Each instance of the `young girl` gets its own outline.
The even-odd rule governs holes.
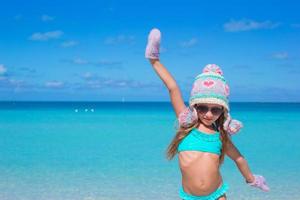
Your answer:
[[[219,66],[212,64],[207,65],[203,70],[203,72],[196,77],[192,89],[188,107],[186,107],[182,98],[180,90],[175,81],[167,70],[159,60],[159,51],[161,34],[158,29],[152,29],[148,37],[148,43],[146,48],[145,57],[148,58],[155,71],[167,87],[170,95],[171,102],[175,111],[179,124],[178,130],[168,149],[167,155],[170,160],[178,153],[179,163],[182,176],[182,186],[179,192],[181,198],[185,200],[226,200],[226,192],[229,186],[223,181],[219,170],[225,155],[229,156],[236,164],[248,184],[261,189],[268,192],[270,188],[266,185],[265,178],[259,175],[253,175],[250,170],[246,160],[240,153],[231,140],[230,135],[236,133],[242,126],[239,121],[231,119],[229,113],[229,101],[228,103],[229,88],[223,76],[223,73]]]

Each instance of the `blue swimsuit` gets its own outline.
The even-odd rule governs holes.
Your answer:
[[[217,132],[210,134],[205,133],[195,128],[179,143],[178,148],[178,152],[185,151],[193,151],[208,152],[219,155],[221,154],[222,143],[220,138],[220,134],[221,133]],[[183,187],[181,187],[179,193],[180,193],[180,197],[185,200],[215,200],[225,194],[225,193],[228,189],[228,185],[224,182],[217,190],[210,194],[205,196],[196,196],[189,194],[184,191]]]
[[[221,133],[217,132],[210,134],[204,133],[199,130],[195,128],[181,141],[181,142],[178,146],[178,152],[185,151],[195,151],[208,152],[213,153],[219,155],[221,154],[222,143],[220,139],[220,134]]]

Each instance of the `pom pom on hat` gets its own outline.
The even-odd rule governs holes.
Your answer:
[[[231,135],[233,135],[240,131],[240,130],[243,126],[243,123],[237,120],[231,118],[230,114],[228,113],[225,121],[223,125],[224,130],[228,132]]]
[[[178,122],[181,127],[186,127],[188,126],[197,120],[198,120],[198,117],[197,112],[194,107],[187,107],[179,114],[178,118]]]
[[[203,72],[204,73],[215,73],[220,75],[223,76],[223,73],[221,69],[218,65],[214,64],[208,64],[204,67]]]

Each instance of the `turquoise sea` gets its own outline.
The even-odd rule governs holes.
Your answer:
[[[178,190],[181,185],[180,173],[177,158],[168,162],[165,157],[165,151],[175,133],[174,125],[175,115],[169,102],[130,102],[37,102],[0,102],[0,200],[130,200],[153,199],[171,200],[178,199]],[[268,194],[247,185],[235,165],[230,159],[226,159],[222,167],[223,179],[229,184],[230,188],[227,194],[229,200],[265,200],[300,199],[300,103],[231,103],[231,115],[245,124],[241,132],[233,137],[233,141],[249,163],[251,169],[254,173],[264,175],[271,189]]]

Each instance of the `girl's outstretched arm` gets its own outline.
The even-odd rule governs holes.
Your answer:
[[[153,67],[156,73],[160,78],[163,82],[167,88],[170,96],[171,102],[177,117],[179,116],[179,115],[186,107],[179,88],[176,82],[172,76],[164,66],[159,60],[160,59],[149,59],[149,60]]]
[[[241,173],[244,177],[247,183],[253,182],[254,181],[254,177],[250,170],[250,169],[246,160],[241,154],[237,148],[234,145],[231,140],[228,140],[228,142],[226,146],[226,152],[225,152],[227,156],[228,156],[235,162]]]
[[[248,185],[258,188],[266,192],[270,190],[268,186],[264,177],[260,175],[256,175],[251,172],[247,162],[245,158],[242,156],[238,150],[234,145],[230,139],[226,145],[226,148],[225,153],[235,162],[241,173],[244,177]]]

